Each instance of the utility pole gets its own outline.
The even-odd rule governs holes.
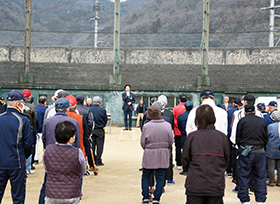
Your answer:
[[[122,80],[122,76],[119,74],[120,68],[120,0],[115,0],[114,20],[114,58],[113,71],[113,75],[110,75],[110,79],[109,80],[110,84],[115,85],[116,88],[118,84],[119,85],[120,85]]]
[[[27,76],[27,75],[30,71],[30,55],[31,37],[31,0],[25,0],[25,11],[26,15],[25,24],[25,37],[24,54],[24,75]]]
[[[270,10],[270,26],[269,31],[270,29],[269,38],[269,47],[273,47],[278,45],[280,41],[280,38],[274,46],[274,40],[275,32],[278,30],[275,30],[275,17],[280,17],[280,15],[276,15],[275,13],[275,9],[278,8],[280,8],[280,6],[275,6],[275,0],[271,0],[270,3],[270,7],[264,7],[260,9],[263,10]]]
[[[200,76],[198,76],[198,90],[200,91],[210,86],[210,79],[208,75],[208,62],[209,44],[209,23],[210,5],[210,0],[204,0],[203,9],[203,23],[202,42],[201,48],[202,50],[202,75]]]
[[[98,44],[98,22],[100,18],[98,15],[99,15],[100,7],[99,0],[96,0],[96,3],[94,7],[93,8],[94,12],[95,10],[95,27],[94,42],[94,48],[97,48]]]
[[[30,72],[30,62],[31,36],[31,0],[25,0],[25,34],[24,53],[24,74],[20,73],[20,83],[28,84],[32,84],[33,82],[33,76]]]

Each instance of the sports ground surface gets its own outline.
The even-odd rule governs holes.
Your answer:
[[[125,140],[119,141],[120,132],[122,128],[116,127],[112,127],[112,134],[106,134],[106,138],[103,159],[105,166],[99,168],[99,172],[98,176],[94,176],[92,172],[90,176],[84,177],[83,194],[80,204],[140,204],[142,199],[141,192],[141,173],[140,171],[142,155],[143,151],[140,145],[139,139],[140,135],[140,130],[134,128],[136,138],[138,139],[135,141],[131,141]],[[179,175],[179,170],[174,169],[174,177],[175,185],[166,186],[166,192],[162,195],[161,202],[163,204],[182,204],[186,203],[184,184],[186,177]],[[36,167],[35,174],[29,175],[27,179],[27,187],[26,204],[37,204],[40,191],[44,176],[43,164],[40,162]],[[224,204],[238,204],[239,201],[236,193],[232,192],[234,186],[230,178],[226,178],[226,188],[224,200]],[[268,195],[267,204],[276,204],[280,203],[280,187],[268,187]],[[4,204],[8,204],[12,203],[10,191],[10,185],[7,186],[2,202]],[[255,204],[254,195],[251,195],[251,204]],[[40,159],[42,155],[42,146],[41,144]]]

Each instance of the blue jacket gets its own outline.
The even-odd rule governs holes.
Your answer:
[[[227,134],[228,132],[227,136],[230,137],[231,135],[232,130],[231,126],[233,113],[237,110],[237,106],[234,107],[227,110],[228,118],[228,125]]]
[[[90,109],[94,117],[94,120],[95,124],[94,129],[102,129],[106,126],[107,122],[107,114],[105,109],[100,107],[98,106],[100,105],[94,105],[90,107]]]
[[[177,121],[178,129],[180,130],[181,134],[181,135],[185,136],[186,134],[186,125],[189,113],[190,113],[190,111],[186,111],[186,112],[180,114]]]
[[[131,91],[130,93],[130,97],[127,96],[126,92],[125,92],[123,93],[122,94],[122,99],[124,102],[122,109],[125,111],[129,111],[128,110],[132,111],[134,110],[133,105],[133,104],[135,101],[134,95]],[[128,105],[129,102],[131,102],[131,105]]]
[[[270,118],[270,114],[263,114],[264,120],[266,121],[267,125],[269,125],[273,123],[274,121]]]
[[[279,131],[279,122],[275,122],[267,126],[268,130],[268,140],[269,138],[266,148],[266,157],[270,158],[271,159],[280,159],[280,150],[278,150],[278,144],[280,144]]]
[[[140,105],[139,103],[136,109],[136,114],[140,113],[139,112]],[[146,107],[144,103],[143,106],[143,115],[146,111]]]
[[[45,149],[48,145],[53,144],[57,143],[56,142],[55,133],[55,128],[57,124],[61,122],[68,121],[72,122],[76,127],[77,131],[76,129],[75,137],[76,139],[72,146],[74,146],[79,148],[80,146],[80,131],[78,123],[76,120],[69,117],[63,112],[58,112],[53,116],[51,117],[46,119],[44,122],[42,132],[42,139],[44,147]]]
[[[7,111],[0,115],[0,169],[20,169],[26,167],[26,159],[30,156],[32,148],[33,140],[30,123],[28,118],[20,114],[18,110],[12,107],[8,107]]]
[[[44,115],[47,108],[45,106],[38,104],[36,105],[35,105],[37,112],[37,120],[36,125],[37,129],[37,133],[42,133],[43,122],[44,120]]]

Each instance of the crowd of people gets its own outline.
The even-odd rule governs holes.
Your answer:
[[[279,130],[280,113],[277,109],[277,101],[271,101],[266,108],[265,103],[258,103],[255,108],[255,96],[249,93],[241,98],[235,98],[230,104],[228,96],[224,97],[224,104],[218,105],[215,104],[215,96],[212,90],[207,89],[200,92],[201,105],[194,107],[192,102],[188,100],[185,94],[179,95],[179,104],[170,111],[171,115],[166,116],[167,97],[163,95],[157,98],[153,98],[149,108],[144,115],[142,126],[141,144],[144,150],[143,161],[142,189],[143,203],[159,203],[160,199],[160,195],[164,190],[165,183],[169,184],[176,184],[172,180],[174,172],[169,170],[173,168],[172,157],[172,146],[170,138],[164,135],[168,135],[172,129],[173,131],[175,146],[175,160],[176,164],[175,168],[182,169],[180,175],[187,175],[185,186],[187,198],[187,204],[196,204],[200,203],[211,204],[218,204],[223,203],[223,199],[225,186],[225,176],[231,177],[236,186],[232,191],[236,191],[241,204],[250,204],[249,190],[254,192],[257,204],[266,203],[267,193],[267,186],[280,186],[280,164],[280,145]],[[154,183],[150,184],[150,195],[147,194],[148,190],[147,180],[149,176],[156,179],[156,190],[153,190]],[[158,159],[163,162],[153,162],[154,166],[148,166],[147,158],[154,160],[152,155],[156,155]],[[165,168],[165,182],[162,186],[163,175],[161,172]],[[157,106],[162,115],[155,117],[158,113],[155,110]],[[164,151],[169,155],[162,153],[158,157],[158,151]],[[275,168],[277,171],[277,181],[275,178]],[[165,128],[158,124],[165,124]],[[163,135],[159,139],[158,134]],[[160,132],[165,129],[165,133]],[[171,158],[168,162],[166,158]],[[151,117],[152,112],[155,116]]]
[[[255,98],[253,94],[248,94],[241,98],[235,98],[230,104],[229,97],[224,97],[224,104],[217,106],[215,102],[215,95],[211,89],[205,89],[200,94],[201,105],[195,107],[185,94],[179,95],[179,103],[171,111],[168,107],[168,98],[164,95],[151,98],[149,108],[140,100],[136,110],[138,118],[136,126],[141,128],[141,146],[144,150],[142,164],[142,203],[159,203],[166,184],[175,184],[173,177],[173,168],[180,170],[180,175],[186,175],[185,187],[187,204],[222,204],[225,187],[225,176],[231,177],[236,186],[233,190],[236,191],[241,204],[246,204],[250,203],[249,191],[254,192],[257,204],[265,203],[267,196],[267,187],[280,186],[280,113],[277,109],[277,101],[271,101],[266,108],[264,103],[255,104]],[[30,90],[21,91],[13,90],[8,94],[6,105],[4,97],[0,97],[0,130],[1,134],[0,153],[0,203],[8,181],[10,179],[13,203],[24,203],[25,197],[26,175],[35,173],[36,169],[34,165],[43,162],[45,173],[38,204],[49,203],[79,203],[82,195],[83,176],[89,175],[91,171],[96,171],[96,166],[103,166],[102,156],[104,147],[105,135],[104,129],[107,123],[107,114],[105,109],[101,107],[102,99],[98,96],[86,101],[83,95],[74,96],[63,90],[57,90],[54,95],[52,104],[47,107],[47,100],[45,96],[39,96],[38,105],[34,105],[34,99]],[[132,129],[132,115],[135,98],[130,89],[130,85],[125,85],[125,91],[122,95],[124,116],[125,132]],[[38,144],[42,138],[44,150],[42,162],[38,156]],[[173,165],[172,147],[175,142],[175,165]],[[275,179],[275,169],[277,169],[277,179]]]
[[[25,199],[26,175],[35,173],[35,164],[42,162],[45,170],[45,174],[39,198],[39,204],[66,203],[79,203],[82,195],[82,190],[83,176],[89,175],[91,171],[95,171],[97,166],[103,166],[102,156],[104,147],[105,135],[104,129],[107,123],[107,114],[105,109],[100,107],[102,100],[99,96],[95,96],[92,100],[93,104],[88,107],[84,103],[84,95],[77,95],[76,97],[61,89],[56,91],[53,98],[54,102],[47,107],[47,100],[45,96],[40,96],[38,100],[38,104],[34,105],[34,99],[30,90],[27,89],[22,92],[15,90],[8,93],[6,105],[3,97],[1,97],[0,131],[1,144],[0,142],[0,203],[1,203],[8,179],[11,183],[12,198],[14,204],[23,204]],[[44,151],[42,161],[39,161],[38,152],[38,144],[42,138]]]

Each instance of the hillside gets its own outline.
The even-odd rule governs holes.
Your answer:
[[[137,0],[128,0],[121,3],[121,45],[127,47],[163,47],[196,47],[200,46],[202,27],[202,16],[203,0]],[[94,29],[94,21],[89,20],[94,16],[93,6],[96,0],[50,0],[46,1],[32,1],[32,31],[51,31],[74,32],[70,34],[52,33],[32,33],[32,41],[33,45],[65,46],[91,46],[93,43],[93,36],[89,33],[78,34],[78,32],[92,32]],[[210,0],[210,46],[217,47],[225,46],[229,47],[242,46],[267,46],[268,34],[263,32],[253,34],[250,32],[269,31],[269,11],[260,11],[260,7],[269,6],[269,0]],[[25,21],[24,16],[24,1],[20,0],[2,1],[0,8],[0,28],[8,30],[23,30]],[[109,0],[99,0],[101,7],[99,14],[100,18],[99,23],[99,46],[111,47],[113,40],[113,24],[114,4]],[[22,32],[17,33],[13,32],[1,31],[2,38],[0,44],[23,44]]]

